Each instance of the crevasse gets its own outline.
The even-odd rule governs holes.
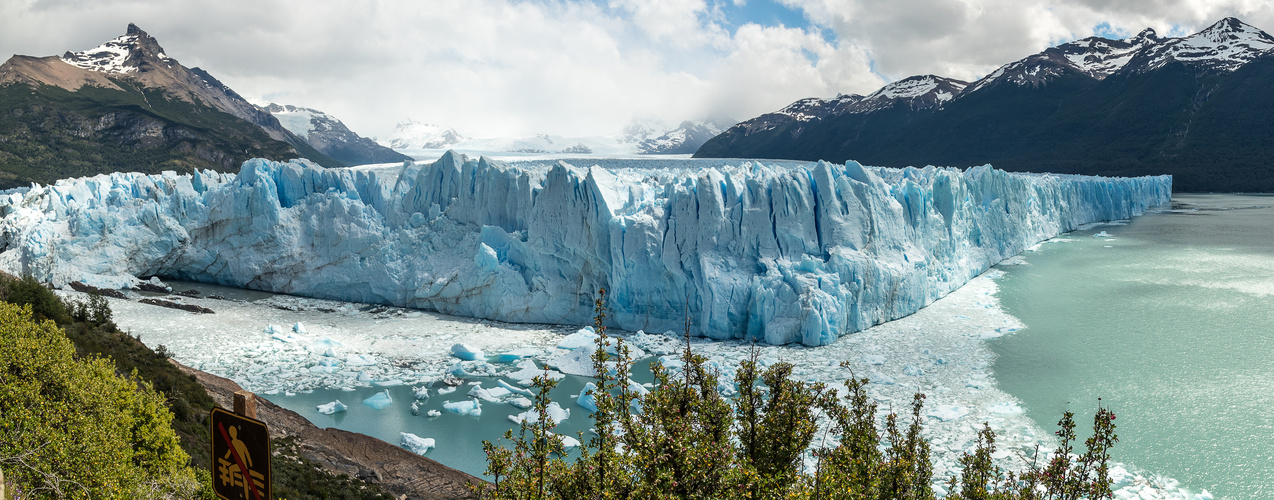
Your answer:
[[[1125,219],[1170,200],[1171,177],[1114,178],[1010,173],[983,166],[962,171],[954,168],[892,169],[820,162],[795,166],[740,160],[730,165],[661,160],[601,161],[612,168],[500,163],[449,153],[431,165],[405,165],[393,175],[260,160],[245,161],[238,175],[204,171],[192,175],[119,173],[71,180],[0,196],[0,268],[62,285],[73,280],[113,287],[130,286],[138,276],[163,276],[314,297],[422,308],[452,314],[514,322],[591,325],[595,290],[607,288],[612,325],[629,330],[680,331],[689,316],[693,332],[710,337],[760,339],[773,344],[827,345],[841,335],[913,313],[999,262],[1038,242],[1090,222]]]

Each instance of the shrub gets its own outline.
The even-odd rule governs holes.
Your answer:
[[[0,462],[4,462],[9,479],[28,495],[76,498],[155,498],[192,496],[200,488],[192,470],[185,468],[188,459],[170,425],[172,417],[164,405],[164,398],[135,376],[116,376],[113,363],[101,358],[75,359],[72,345],[52,321],[37,322],[31,305],[20,307],[6,303],[0,304]]]

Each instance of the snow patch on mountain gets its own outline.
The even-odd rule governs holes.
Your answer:
[[[133,35],[124,35],[108,41],[97,47],[79,52],[66,52],[61,58],[64,62],[85,69],[116,74],[127,74],[137,71],[137,66],[128,64],[133,52],[132,48],[138,39]]]
[[[321,120],[333,120],[325,114],[316,110],[288,105],[286,106],[271,103],[263,107],[269,112],[287,129],[299,137],[308,141],[309,133],[315,128],[316,116]]]
[[[1274,37],[1235,18],[1230,17],[1219,21],[1203,31],[1186,37],[1169,39],[1163,43],[1149,48],[1144,52],[1144,58],[1137,67],[1142,72],[1157,69],[1173,61],[1178,61],[1210,71],[1230,72],[1257,58],[1267,54],[1274,50]]]
[[[1134,37],[1121,40],[1113,40],[1101,37],[1090,37],[1049,48],[1042,52],[1005,65],[978,81],[967,90],[967,94],[1005,82],[1020,86],[1040,86],[1073,70],[1099,80],[1122,70],[1138,73],[1155,70],[1175,61],[1181,62],[1204,71],[1231,72],[1253,60],[1274,51],[1274,37],[1235,18],[1226,18],[1195,34],[1178,38],[1160,38],[1153,29],[1147,28]]]
[[[397,124],[393,132],[385,138],[379,141],[382,145],[397,150],[434,149],[441,149],[461,143],[468,139],[453,129],[439,125],[412,120],[407,120]]]

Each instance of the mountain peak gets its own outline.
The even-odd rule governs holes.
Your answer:
[[[1162,41],[1153,28],[1145,28],[1135,36],[1126,40],[1131,44],[1140,45],[1154,44]]]
[[[106,42],[92,49],[78,52],[68,51],[60,58],[69,64],[88,70],[117,74],[128,74],[136,72],[146,63],[153,64],[159,62],[170,63],[174,61],[166,55],[156,40],[131,22],[127,27],[126,34]]]
[[[1185,37],[1164,39],[1162,43],[1150,46],[1131,65],[1132,71],[1141,72],[1157,69],[1175,61],[1205,72],[1230,72],[1259,57],[1274,51],[1274,37],[1233,17],[1228,17],[1218,21],[1202,31]]]

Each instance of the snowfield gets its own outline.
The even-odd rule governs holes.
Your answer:
[[[0,196],[0,269],[62,285],[74,281],[114,288],[134,286],[140,277],[158,276],[319,298],[392,305],[518,323],[591,325],[593,293],[608,289],[613,325],[631,331],[679,331],[688,313],[696,334],[718,339],[759,339],[771,344],[829,345],[842,335],[914,313],[1022,249],[1086,223],[1127,218],[1170,199],[1170,176],[1127,179],[1007,173],[984,166],[962,171],[954,168],[890,169],[820,162],[795,165],[739,160],[600,160],[588,168],[557,162],[500,163],[449,153],[430,165],[406,164],[389,177],[372,170],[325,169],[303,161],[284,163],[250,159],[237,175],[202,172],[191,175],[115,174],[69,180]]]

